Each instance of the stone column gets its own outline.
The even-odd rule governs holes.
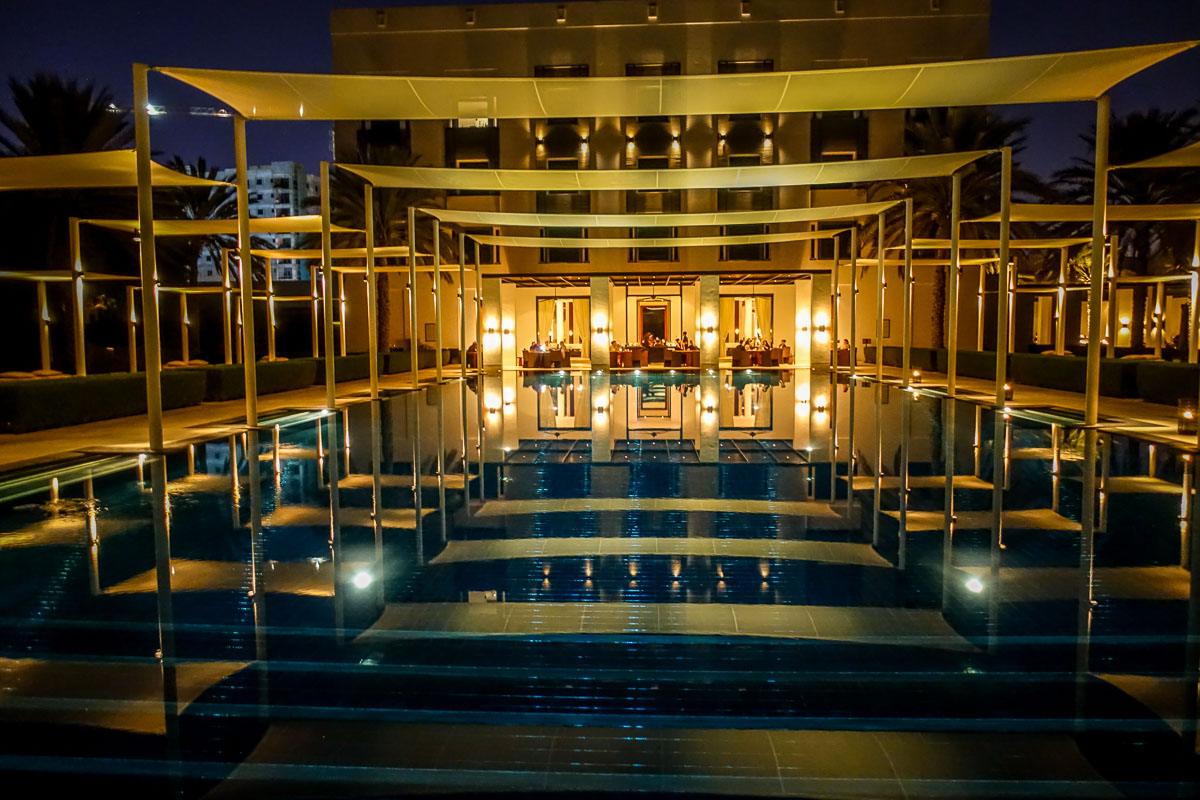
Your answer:
[[[500,289],[500,278],[484,278],[483,283],[483,296],[482,325],[483,330],[482,351],[482,364],[485,369],[500,369],[503,365],[502,338],[502,315]]]
[[[607,276],[590,278],[591,337],[590,359],[592,368],[607,370],[610,364],[609,357],[609,348],[612,324],[610,280]]]
[[[831,304],[832,278],[827,274],[814,274],[811,280],[810,305],[810,328],[808,334],[810,341],[810,364],[815,368],[824,368],[831,364]]]
[[[719,276],[714,274],[706,274],[699,277],[699,290],[698,313],[701,328],[697,333],[700,349],[700,367],[706,369],[714,369],[718,368],[722,344],[720,337],[720,317]]]

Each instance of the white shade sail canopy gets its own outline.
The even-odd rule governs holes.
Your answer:
[[[969,152],[833,162],[685,169],[538,170],[534,169],[471,169],[368,165],[338,163],[338,167],[361,176],[376,187],[444,189],[478,191],[567,191],[656,190],[806,186],[898,180],[948,176],[967,164],[988,155],[990,151]]]
[[[228,234],[235,236],[238,232],[238,219],[197,220],[180,220],[154,219],[154,236],[202,236]],[[269,218],[253,217],[249,219],[250,233],[255,234],[296,233],[321,233],[321,218],[318,214]],[[137,219],[122,220],[108,219],[83,219],[83,223],[107,229],[135,233],[141,228]],[[358,229],[348,228],[331,224],[331,233],[363,233]]]
[[[1090,237],[1066,237],[1062,238],[1028,239],[1010,239],[1009,246],[1013,249],[1057,249],[1091,243]],[[951,248],[951,239],[925,239],[913,239],[912,248],[918,250],[939,250]],[[997,249],[1000,245],[1000,239],[961,239],[959,243],[960,249]],[[905,245],[897,245],[886,248],[890,251],[903,250]]]
[[[323,254],[321,249],[251,249],[251,255],[269,259],[321,259]],[[381,246],[374,248],[374,257],[379,258],[408,257],[410,249],[406,246]],[[363,258],[366,254],[365,246],[356,248],[334,248],[331,252],[331,258]],[[418,251],[417,257],[427,255]]]
[[[1078,101],[1095,99],[1119,82],[1160,61],[1195,45],[1193,41],[1101,50],[936,63],[751,74],[573,78],[408,77],[257,72],[165,67],[157,71],[211,94],[249,119],[410,120],[473,118],[510,119],[811,112]]]
[[[0,191],[13,190],[107,188],[134,188],[138,186],[135,150],[109,150],[73,154],[0,158]],[[210,180],[177,172],[155,162],[151,162],[152,185],[161,187],[170,186],[192,187],[233,186],[225,182]]]
[[[740,224],[778,224],[850,219],[877,215],[902,204],[902,200],[808,208],[795,208],[771,210],[686,213],[618,214],[566,214],[480,211],[433,208],[422,208],[418,210],[443,222],[465,225],[544,227],[618,228],[710,226]]]
[[[1177,168],[1200,167],[1200,141],[1199,141],[1178,149],[1147,159],[1129,164],[1115,166],[1111,169],[1154,168]]]
[[[1162,204],[1158,205],[1108,205],[1105,218],[1110,222],[1171,221],[1200,219],[1200,204]],[[1011,222],[1088,222],[1092,220],[1093,207],[1089,204],[1032,204],[1012,203],[1011,208]],[[990,215],[966,221],[970,223],[1000,222],[1000,213]]]
[[[558,248],[594,248],[599,249],[641,247],[651,248],[664,247],[726,246],[733,245],[775,243],[781,242],[826,239],[845,232],[850,229],[788,232],[771,234],[759,234],[715,236],[636,238],[527,237],[494,235],[472,235],[468,236],[480,244],[513,247]]]
[[[951,265],[951,260],[947,258],[911,258],[912,267],[942,267]],[[962,266],[973,266],[993,264],[998,263],[998,257],[985,257],[960,258],[958,263]],[[830,259],[811,259],[805,264],[808,268],[831,269],[836,263]],[[885,258],[884,263],[885,267],[904,267],[906,262],[901,258]],[[859,259],[862,266],[872,266],[878,263],[877,257]],[[851,265],[848,258],[843,258],[836,262],[839,267],[847,268]]]

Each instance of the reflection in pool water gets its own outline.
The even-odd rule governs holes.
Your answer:
[[[352,405],[331,415],[294,414],[160,457],[111,458],[41,470],[0,484],[4,624],[0,656],[6,773],[56,790],[107,787],[191,796],[348,795],[411,792],[643,791],[837,797],[1194,795],[1199,597],[1191,577],[1192,456],[1159,444],[1058,424],[1045,411],[1007,418],[981,406],[815,372],[502,374]]]

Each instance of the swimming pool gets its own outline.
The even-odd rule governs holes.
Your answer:
[[[1050,422],[1045,410],[1007,415],[963,401],[815,372],[664,374],[504,373],[351,404],[331,414],[283,413],[256,429],[198,430],[195,443],[162,457],[102,456],[6,476],[0,486],[3,765],[8,778],[55,791],[98,787],[197,797],[643,792],[819,797],[1192,796],[1194,789],[1199,604],[1189,568],[1193,455],[1156,443]],[[1085,469],[1094,455],[1095,511],[1084,520]]]

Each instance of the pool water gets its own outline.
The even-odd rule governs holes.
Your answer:
[[[812,797],[1195,797],[1199,593],[1192,579],[1193,453],[1078,426],[1044,410],[1007,417],[985,407],[825,372],[692,374],[506,373],[353,403],[333,413],[287,412],[254,429],[208,430],[167,456],[100,456],[0,477],[0,720],[6,745],[0,755],[9,784],[48,792],[130,790],[146,796],[241,797],[660,793]]]

